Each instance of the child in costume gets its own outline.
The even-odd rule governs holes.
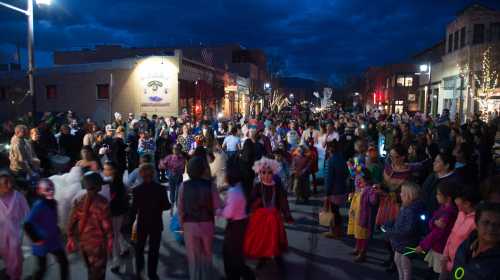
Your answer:
[[[50,252],[55,257],[60,267],[60,279],[64,280],[68,279],[69,271],[69,263],[64,248],[60,230],[58,226],[57,203],[54,197],[55,191],[55,187],[53,183],[50,179],[42,179],[37,183],[36,193],[40,197],[34,204],[24,224],[25,231],[32,241],[32,249],[33,255],[37,257],[38,266],[33,278],[37,280],[43,279],[47,266],[47,256]]]
[[[371,206],[376,204],[376,199],[377,197],[368,172],[366,170],[360,172],[357,176],[355,187],[355,191],[352,197],[349,213],[349,219],[347,233],[349,235],[353,235],[356,240],[354,255],[356,255],[355,262],[363,262],[366,260],[367,240],[370,237],[372,216]]]

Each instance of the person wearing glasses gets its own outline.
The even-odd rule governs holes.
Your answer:
[[[500,240],[500,203],[485,202],[479,205],[476,209],[475,221],[476,225],[476,231],[472,232],[469,237],[462,244],[456,253],[451,278],[456,280],[469,279],[475,280],[484,279],[498,279],[500,272]]]

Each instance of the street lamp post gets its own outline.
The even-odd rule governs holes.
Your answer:
[[[429,92],[432,96],[431,84],[432,86],[431,75],[431,64],[430,62],[427,64],[423,64],[419,66],[420,73],[418,74],[427,74],[428,76],[428,81],[427,85],[425,89],[424,98],[424,115],[427,115],[428,106]]]
[[[34,57],[34,13],[33,4],[34,0],[27,0],[27,9],[25,10],[9,4],[0,1],[0,5],[10,9],[21,13],[27,16],[28,32],[27,42],[28,46],[28,66],[29,88],[29,93],[32,98],[32,111],[34,116],[36,117],[36,99],[35,94],[34,71],[35,60]],[[37,0],[37,4],[50,5],[51,1],[49,0]]]

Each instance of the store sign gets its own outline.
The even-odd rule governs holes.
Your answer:
[[[408,94],[408,101],[412,102],[416,101],[416,95],[414,94]]]
[[[137,66],[138,77],[141,90],[139,101],[141,107],[145,107],[145,111],[154,111],[158,110],[166,112],[177,112],[178,67],[170,60],[173,58],[151,57],[143,60]]]
[[[224,89],[226,93],[233,92],[237,91],[238,88],[237,85],[232,85],[228,86],[225,86]]]
[[[143,91],[142,102],[141,102],[143,106],[169,106],[168,102],[166,102],[169,92],[168,86],[170,78],[165,71],[152,72],[148,72],[141,76],[141,80]]]

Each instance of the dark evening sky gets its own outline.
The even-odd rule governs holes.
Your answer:
[[[289,75],[334,81],[344,75],[361,72],[368,66],[401,61],[444,38],[446,24],[454,18],[455,13],[474,1],[458,0],[393,0],[374,0],[370,1],[352,0],[312,0],[306,1],[284,0],[184,0],[180,1],[160,0],[107,0],[54,0],[51,7],[37,7],[35,29],[38,66],[49,66],[51,62],[51,50],[90,47],[96,44],[111,44],[116,43],[132,46],[164,46],[197,44],[202,43],[206,45],[236,42],[250,48],[262,48],[268,53],[278,54],[285,59]],[[14,60],[15,45],[26,46],[26,20],[23,16],[0,6],[0,63]],[[500,9],[500,0],[478,1],[494,9]],[[2,0],[21,7],[25,6],[26,0]],[[26,57],[23,51],[21,57],[24,64]]]

